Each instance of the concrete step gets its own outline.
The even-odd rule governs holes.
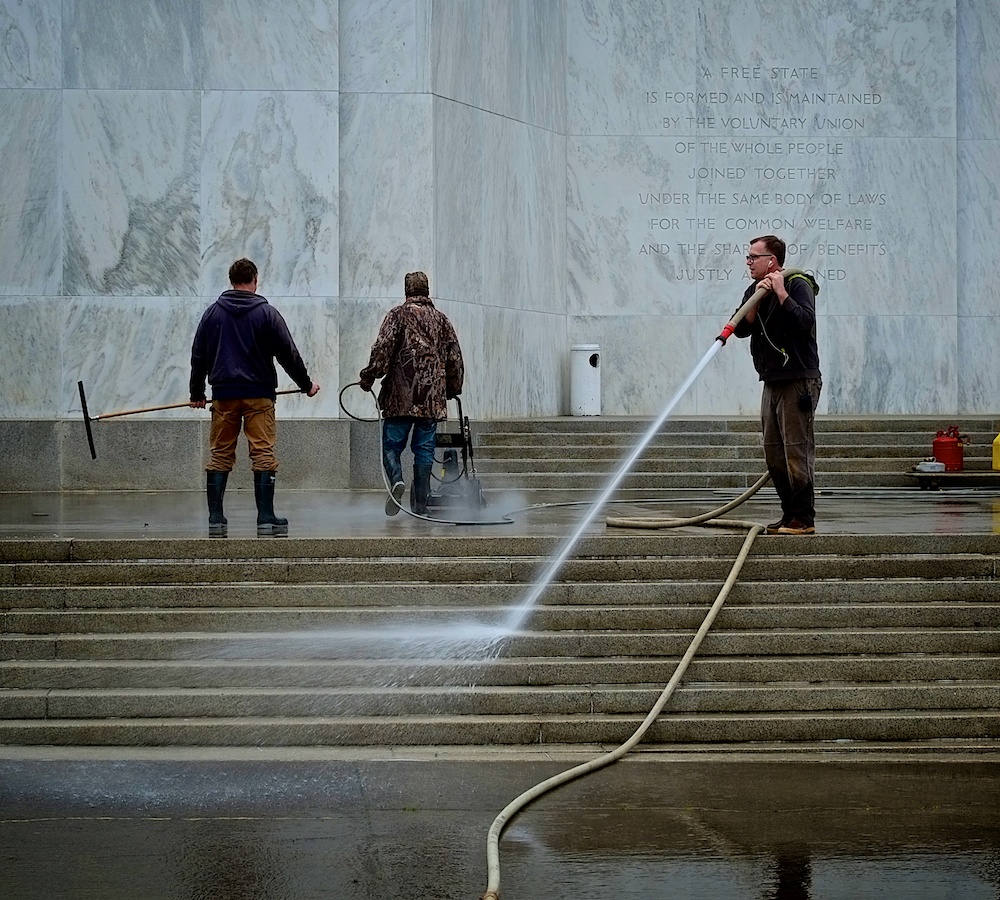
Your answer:
[[[130,607],[145,610],[202,610],[240,608],[366,610],[397,609],[400,600],[399,585],[391,584],[341,584],[300,583],[285,585],[278,592],[269,584],[233,582],[216,584],[75,586],[70,593],[65,586],[47,587],[28,586],[0,588],[0,609],[10,612],[33,610],[119,610]],[[993,581],[978,579],[933,580],[908,578],[891,580],[745,581],[735,584],[727,606],[772,604],[853,605],[906,601],[915,604],[942,602],[995,604],[997,587]],[[563,604],[581,606],[638,606],[709,605],[718,593],[718,582],[673,581],[627,584],[583,581],[548,585],[543,595],[544,610]],[[456,609],[516,606],[525,594],[525,585],[457,582],[447,584],[405,583],[406,609],[412,612],[431,607]]]
[[[649,710],[658,701],[664,685],[591,685],[574,686],[443,686],[274,688],[270,687],[227,688],[71,689],[64,690],[0,691],[0,719],[203,718],[267,717],[402,716],[454,715],[473,716],[580,715],[634,714]],[[692,684],[679,687],[670,702],[671,712],[732,713],[922,709],[986,709],[995,708],[997,682],[971,681],[959,684],[936,682],[913,684],[788,684],[784,685]]]
[[[7,660],[84,659],[154,660],[183,659],[406,659],[407,642],[367,629],[357,634],[325,631],[208,633],[204,632],[180,632],[62,635],[0,635],[0,658]],[[699,652],[702,656],[793,655],[843,655],[884,653],[948,653],[957,646],[972,654],[1000,653],[1000,630],[987,628],[874,628],[788,629],[733,631],[715,629],[706,636]],[[670,655],[679,657],[691,642],[691,631],[523,632],[502,639],[502,643],[455,640],[435,629],[433,633],[413,638],[412,657],[450,652],[452,656],[498,651],[512,657],[585,657]]]
[[[280,659],[207,659],[163,660],[55,659],[0,662],[0,669],[6,689],[32,691],[90,688],[123,689],[173,688],[344,687],[378,687],[381,691],[400,686],[577,686],[603,683],[664,685],[670,680],[680,656],[643,657],[637,654],[620,658],[527,657],[491,659],[425,659],[339,660],[294,658]],[[688,670],[687,683],[711,682],[757,684],[781,682],[798,683],[925,683],[944,680],[996,682],[998,668],[997,656],[988,654],[956,653],[953,647],[949,653],[919,655],[883,653],[848,655],[707,656],[694,658]]]
[[[0,743],[146,745],[503,744],[624,741],[673,673],[744,540],[742,533],[609,533],[586,537],[515,634],[500,629],[561,540],[557,537],[441,537],[384,539],[186,540],[0,542]],[[671,706],[646,740],[684,742],[991,739],[1000,738],[1000,606],[995,599],[1000,535],[821,535],[799,541],[762,536]]]
[[[25,745],[158,746],[342,746],[503,745],[601,743],[617,746],[634,733],[646,715],[590,715],[465,716],[457,715],[359,717],[311,717],[141,718],[40,720],[18,719],[0,721],[0,743]],[[665,713],[652,725],[644,738],[647,743],[704,743],[831,741],[904,741],[1000,737],[1000,710],[922,710],[810,711],[794,713]]]
[[[195,609],[92,609],[34,610],[0,613],[0,632],[11,637],[26,635],[56,638],[80,634],[169,633],[199,631],[204,633],[333,632],[364,628],[450,627],[456,620],[455,606],[422,606],[416,614],[412,608],[386,605],[379,607],[324,608],[238,607]],[[1000,605],[993,601],[965,602],[951,600],[924,602],[818,604],[805,600],[792,604],[769,603],[749,606],[744,600],[731,600],[717,617],[716,630],[775,628],[829,629],[849,627],[863,621],[867,628],[1000,628]],[[534,631],[571,631],[654,630],[666,627],[697,629],[704,617],[708,606],[636,604],[626,596],[617,605],[544,605],[532,610],[524,626]],[[516,614],[517,607],[500,604],[480,607],[464,606],[461,610],[463,620],[500,626]],[[799,583],[804,596],[809,594],[807,585]]]
[[[329,581],[345,584],[392,584],[474,582],[532,584],[545,567],[545,561],[534,558],[471,558],[459,560],[367,561],[351,560],[301,561],[293,565],[283,561],[223,561],[200,566],[188,562],[28,563],[14,565],[9,584],[18,586],[95,585],[221,584],[240,581],[276,585]],[[812,556],[751,556],[741,572],[742,581],[809,580],[820,578],[987,578],[995,575],[996,558],[988,555],[955,553],[945,556],[923,555],[895,555],[859,557]],[[724,580],[730,567],[719,559],[698,557],[606,558],[569,559],[559,572],[559,581],[666,581],[691,579],[710,582]],[[789,539],[778,536],[771,538],[788,548]]]

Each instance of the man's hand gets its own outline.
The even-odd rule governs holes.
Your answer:
[[[362,390],[366,392],[372,392],[373,383],[367,383],[363,382],[359,382],[359,385]]]
[[[779,304],[783,304],[789,295],[785,286],[783,274],[780,270],[769,273],[758,284],[758,288],[762,287],[775,294],[778,300]]]
[[[317,382],[312,382],[310,388],[306,393],[307,397],[314,397],[320,390],[320,386]]]
[[[199,400],[191,400],[189,403],[189,407],[194,408],[202,409],[206,408],[207,401],[204,399]]]

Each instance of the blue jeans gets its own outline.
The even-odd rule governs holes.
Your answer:
[[[390,485],[403,481],[400,457],[412,428],[413,433],[410,445],[414,456],[414,467],[433,467],[437,425],[437,420],[405,416],[385,418],[382,423],[382,443],[383,463]]]

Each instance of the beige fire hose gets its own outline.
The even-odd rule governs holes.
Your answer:
[[[504,828],[510,819],[525,806],[543,794],[565,783],[598,770],[618,760],[636,746],[657,718],[680,682],[723,606],[741,571],[756,536],[764,531],[764,526],[753,522],[718,517],[747,501],[770,479],[766,472],[757,482],[741,495],[722,507],[702,515],[684,518],[607,517],[606,524],[616,527],[659,528],[699,525],[748,529],[748,534],[723,586],[659,698],[632,736],[615,750],[544,780],[513,800],[499,813],[489,830],[487,844],[488,886],[481,900],[499,900],[500,871],[499,862],[499,839]]]
[[[674,518],[608,517],[605,524],[616,527],[656,528],[703,525],[749,529],[746,539],[725,583],[660,697],[636,731],[627,741],[615,750],[551,777],[525,792],[508,804],[495,819],[489,831],[487,844],[488,887],[481,900],[499,900],[499,838],[508,821],[521,809],[536,798],[556,787],[615,762],[638,744],[674,692],[734,586],[756,536],[765,530],[761,524],[740,520],[725,520],[717,517],[743,503],[757,492],[770,478],[766,472],[751,488],[725,506],[705,514],[689,518]],[[769,291],[761,287],[740,307],[716,339],[724,345],[742,319]],[[806,274],[799,269],[782,269],[783,277]]]

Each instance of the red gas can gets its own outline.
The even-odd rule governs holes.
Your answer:
[[[964,444],[969,438],[960,434],[957,426],[951,426],[945,431],[938,431],[937,436],[933,442],[933,455],[936,460],[944,464],[946,472],[962,472],[964,467]]]

